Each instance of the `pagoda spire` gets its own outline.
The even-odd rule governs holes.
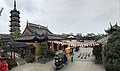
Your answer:
[[[16,11],[16,0],[14,0],[14,8]]]
[[[16,5],[16,0],[14,0],[14,5],[12,6],[14,6],[13,10],[10,11],[11,14],[10,19],[10,23],[9,27],[10,25],[10,30],[9,30],[11,35],[15,33],[16,30],[19,30],[20,32],[20,26],[21,28],[20,23],[20,15],[19,17],[20,12],[18,10],[17,12]]]

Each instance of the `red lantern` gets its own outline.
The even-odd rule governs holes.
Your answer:
[[[0,61],[0,71],[8,71],[8,64],[4,59],[1,63]]]

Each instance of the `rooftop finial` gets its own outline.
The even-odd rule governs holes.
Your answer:
[[[27,19],[27,23],[30,23],[28,21]]]
[[[16,9],[16,0],[14,0],[14,9]]]
[[[116,24],[117,26],[117,21]]]
[[[29,26],[29,24],[28,19],[26,25]]]
[[[110,27],[112,27],[111,21],[110,23]]]

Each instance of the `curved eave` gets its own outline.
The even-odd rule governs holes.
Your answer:
[[[37,41],[38,42],[42,42],[46,40],[37,40],[31,39],[33,40],[14,40],[17,42],[33,42]]]
[[[10,11],[10,13],[14,12],[18,12],[16,13],[20,14],[20,12],[14,9]]]
[[[32,35],[21,35],[23,36],[18,36],[15,40],[15,41],[20,42],[32,42],[36,41],[40,42],[45,41],[45,36]]]

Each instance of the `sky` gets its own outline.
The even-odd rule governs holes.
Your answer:
[[[112,26],[113,25],[116,24],[116,21],[119,26],[120,24],[120,0],[16,0],[17,4],[17,10],[20,11],[20,17],[21,33],[25,29],[27,20],[29,21],[27,22],[38,24],[45,26],[47,26],[50,31],[56,34],[68,33],[68,34],[72,32],[72,33],[76,34],[77,33],[87,34],[88,33],[94,33],[96,34],[101,33],[101,34],[105,33],[104,30],[104,29],[108,29],[111,21]],[[0,8],[4,8],[0,17],[0,33],[9,34],[10,26],[9,28],[10,22],[10,12],[13,8],[13,4],[14,0],[0,0]]]

